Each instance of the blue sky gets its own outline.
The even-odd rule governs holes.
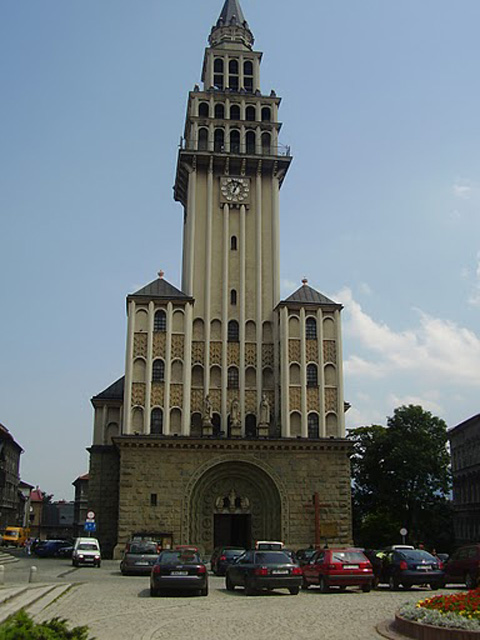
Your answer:
[[[348,427],[381,422],[400,404],[418,402],[452,426],[479,412],[480,364],[480,92],[478,85],[480,3],[476,0],[305,0],[301,4],[278,0],[240,0],[256,40],[255,48],[264,52],[261,89],[268,94],[273,87],[281,97],[282,142],[291,146],[294,160],[281,192],[282,295],[289,295],[306,275],[310,285],[345,305],[343,317],[346,399],[353,405],[347,416]],[[92,428],[91,398],[123,374],[125,346],[125,295],[154,279],[160,267],[170,282],[180,285],[182,208],[172,197],[177,147],[183,128],[187,93],[200,79],[204,46],[224,0],[162,2],[158,0],[0,0],[0,239],[0,355],[0,419],[23,447],[22,478],[59,498],[73,498],[72,480],[87,471]]]

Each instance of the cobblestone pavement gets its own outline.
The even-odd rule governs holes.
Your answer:
[[[290,596],[286,590],[248,597],[239,588],[232,593],[225,590],[223,578],[210,576],[210,594],[206,597],[187,595],[172,595],[155,598],[149,597],[149,577],[122,577],[118,570],[118,563],[104,561],[101,569],[88,568],[74,569],[64,566],[61,579],[76,583],[72,589],[42,612],[39,619],[49,619],[55,616],[65,617],[75,625],[88,625],[92,636],[100,640],[200,640],[213,638],[217,640],[318,640],[380,640],[374,627],[381,621],[392,618],[396,608],[406,601],[416,601],[433,593],[428,589],[414,588],[410,591],[391,592],[386,587],[366,594],[352,588],[343,593],[337,592],[323,594],[314,588],[295,596]]]

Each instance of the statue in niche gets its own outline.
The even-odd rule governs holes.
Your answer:
[[[204,404],[203,421],[203,425],[211,426],[212,425],[212,421],[213,411],[211,401],[209,396],[208,393],[205,397]]]
[[[270,425],[270,404],[267,397],[265,393],[262,395],[262,399],[260,403],[260,417],[259,424],[264,425]]]
[[[237,398],[233,398],[231,405],[230,412],[231,423],[232,427],[238,427],[241,425],[240,410],[240,406],[239,402]]]

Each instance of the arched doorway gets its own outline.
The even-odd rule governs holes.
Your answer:
[[[193,486],[187,508],[190,516],[189,531],[189,541],[204,546],[206,553],[221,545],[241,545],[249,548],[256,539],[265,539],[282,540],[282,504],[279,488],[271,476],[255,464],[248,462],[234,460],[219,463],[205,471]]]

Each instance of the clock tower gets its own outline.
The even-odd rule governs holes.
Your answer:
[[[351,538],[349,442],[345,438],[340,305],[309,286],[307,280],[287,298],[280,299],[280,191],[292,160],[290,148],[280,143],[279,98],[273,90],[263,92],[260,80],[262,53],[253,49],[254,37],[237,0],[227,0],[209,36],[199,84],[189,92],[184,129],[177,158],[174,197],[183,207],[183,245],[181,287],[172,286],[162,275],[127,298],[127,338],[125,375],[92,399],[95,410],[94,436],[90,454],[89,508],[94,509],[104,552],[118,554],[132,533],[149,532],[165,546],[180,543],[197,543],[207,552],[221,544],[250,546],[255,539],[282,540],[293,548],[316,543],[327,537],[330,543],[350,544]]]

